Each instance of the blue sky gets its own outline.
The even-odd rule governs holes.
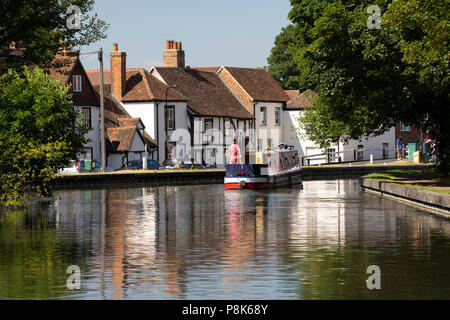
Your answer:
[[[154,65],[162,65],[162,53],[165,47],[166,40],[182,41],[186,56],[186,65],[195,66],[219,66],[262,67],[267,65],[267,58],[273,45],[275,37],[283,27],[289,23],[287,16],[290,10],[290,0],[165,0],[96,0],[94,11],[103,20],[110,24],[107,38],[88,47],[83,47],[81,53],[95,51],[102,47],[105,53],[105,68],[109,68],[109,53],[112,49],[114,43],[118,43],[120,51],[127,51],[127,66],[148,68]],[[98,69],[98,61],[94,55],[84,55],[82,59],[85,69]]]

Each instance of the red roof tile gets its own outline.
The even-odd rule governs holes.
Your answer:
[[[289,97],[271,75],[264,68],[246,68],[228,67],[224,67],[249,95],[253,101],[276,102],[289,102]]]
[[[126,71],[126,89],[123,97],[120,97],[122,101],[127,102],[142,101],[165,100],[165,94],[167,87],[167,85],[149,74],[149,72],[142,68],[128,68]],[[176,90],[170,89],[168,93],[167,99],[171,101],[187,101],[187,98]],[[100,82],[98,70],[88,70],[87,73],[91,81],[95,85],[99,85]],[[111,85],[111,70],[104,70],[104,84]]]
[[[131,126],[129,127],[111,127],[107,129],[107,134],[111,142],[117,151],[129,151],[131,148],[134,136],[137,132],[135,126]]]
[[[216,73],[218,68],[186,68],[164,67],[155,67],[155,69],[168,85],[176,85],[176,90],[188,98],[188,107],[196,114],[210,116],[231,117],[245,119],[252,119],[253,115],[244,108],[228,89]]]

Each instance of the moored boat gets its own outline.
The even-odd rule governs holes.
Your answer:
[[[298,153],[296,149],[287,149],[269,150],[263,153],[254,153],[255,164],[226,164],[226,175],[224,181],[225,189],[263,189],[285,187],[290,187],[296,184],[300,184],[302,180]]]

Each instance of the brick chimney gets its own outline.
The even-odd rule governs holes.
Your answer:
[[[185,66],[185,54],[183,50],[182,49],[182,43],[169,40],[166,43],[166,49],[163,54],[163,66],[166,67],[177,67],[184,68]]]
[[[113,49],[113,53],[112,51],[110,55],[111,61],[111,91],[117,99],[121,100],[125,92],[126,88],[126,53],[124,52],[118,51],[118,45],[114,43]]]

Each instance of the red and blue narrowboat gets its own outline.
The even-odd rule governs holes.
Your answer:
[[[302,180],[301,171],[299,160],[298,151],[291,148],[286,149],[270,150],[259,153],[254,153],[253,157],[255,164],[226,164],[226,175],[224,181],[225,189],[265,189],[285,187],[290,187],[297,184],[301,184]],[[247,159],[252,159],[250,155]]]

